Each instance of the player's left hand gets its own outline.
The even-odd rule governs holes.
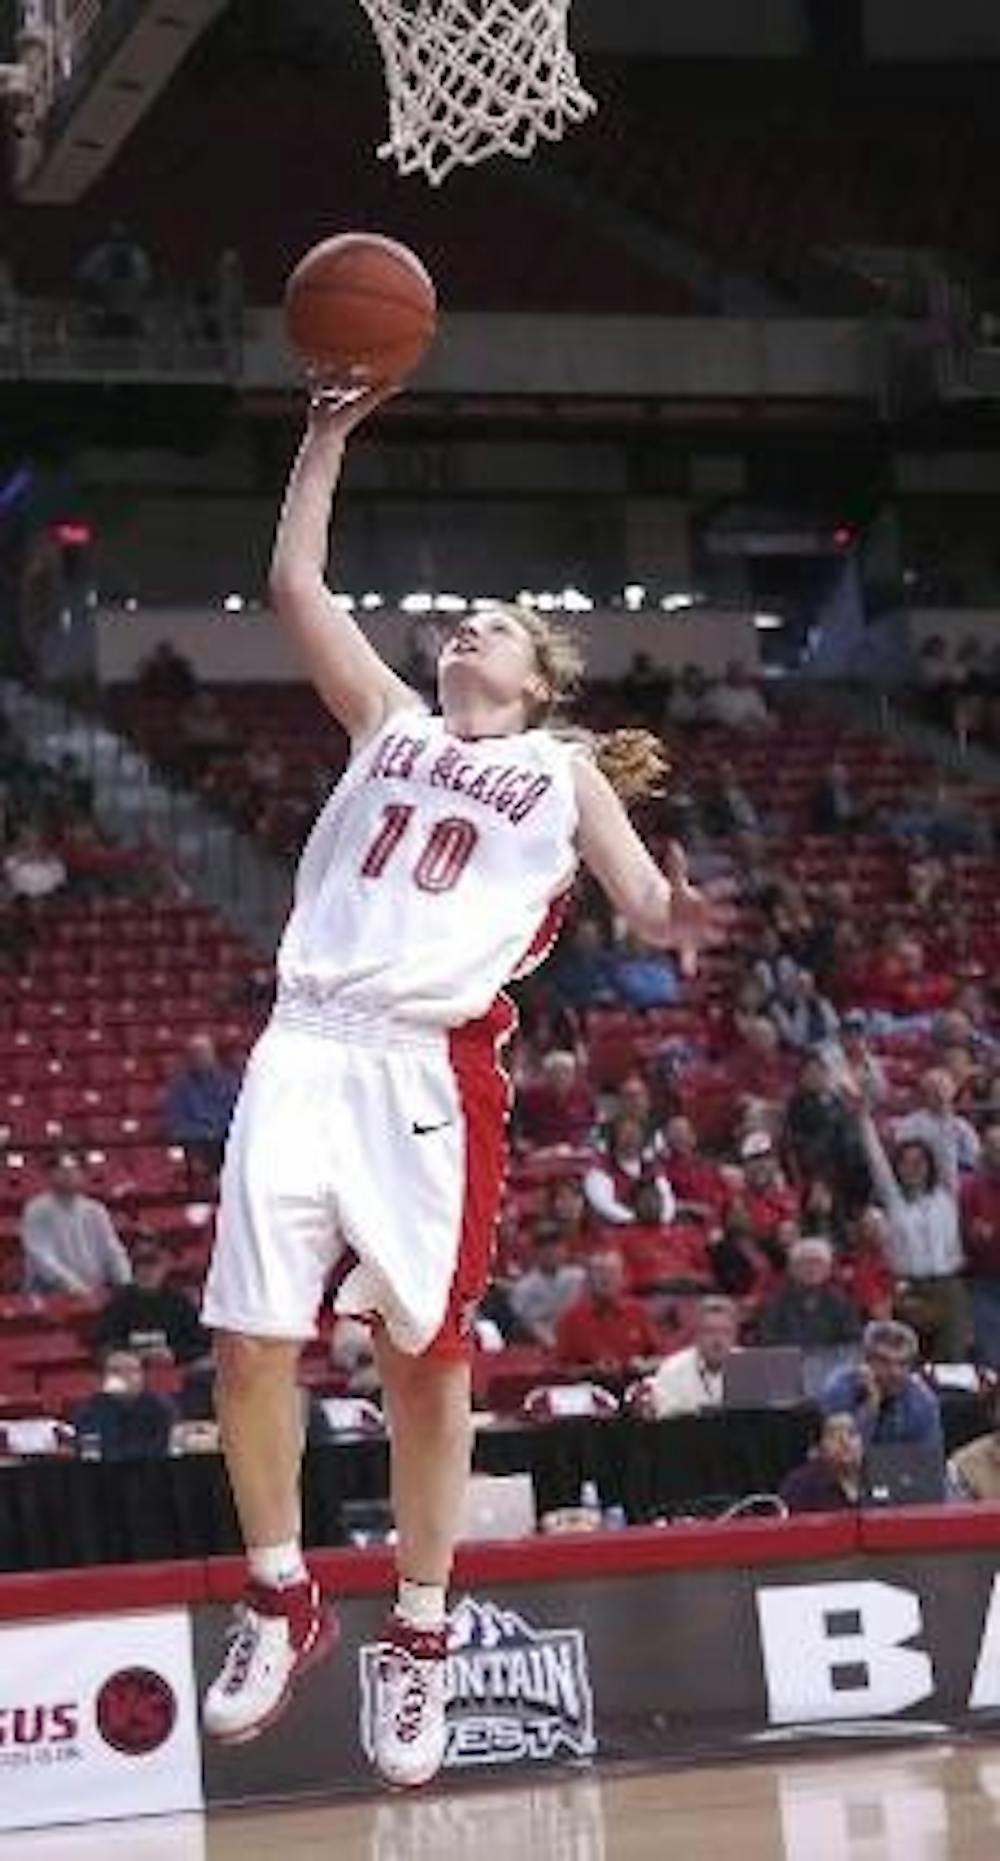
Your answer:
[[[701,951],[722,941],[732,922],[731,889],[725,883],[700,889],[691,884],[685,853],[679,843],[671,842],[666,861],[666,874],[672,889],[670,920],[670,944],[677,952],[681,972],[686,978],[696,975]]]

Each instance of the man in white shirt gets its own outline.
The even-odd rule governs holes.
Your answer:
[[[738,1316],[735,1303],[727,1298],[713,1295],[703,1300],[699,1309],[696,1337],[692,1345],[665,1359],[643,1386],[640,1407],[653,1420],[720,1407],[723,1399],[723,1369],[726,1361],[738,1344]]]
[[[705,710],[711,721],[728,729],[744,731],[766,731],[774,728],[775,720],[768,708],[760,690],[752,681],[745,669],[735,661],[727,666],[725,678],[713,686],[706,701]]]
[[[22,1212],[23,1285],[25,1292],[82,1294],[119,1287],[132,1281],[132,1267],[126,1250],[103,1203],[82,1193],[80,1170],[74,1158],[65,1155],[58,1158],[50,1177],[51,1188],[29,1199]]]
[[[511,1285],[508,1294],[510,1306],[521,1326],[534,1342],[547,1349],[554,1348],[557,1320],[582,1293],[586,1276],[583,1266],[569,1261],[567,1247],[557,1228],[550,1223],[542,1222],[536,1228],[534,1236],[534,1263],[528,1271]]]

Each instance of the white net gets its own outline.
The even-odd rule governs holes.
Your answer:
[[[597,106],[581,84],[567,37],[569,0],[359,0],[373,26],[384,59],[389,108],[389,139],[378,149],[381,157],[395,159],[401,174],[421,171],[436,185],[456,166],[475,164],[497,153],[529,157],[540,138],[558,140],[569,125],[581,121]]]

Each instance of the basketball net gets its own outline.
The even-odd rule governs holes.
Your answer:
[[[395,160],[401,174],[422,171],[433,185],[441,182],[456,166],[471,166],[500,152],[524,159],[532,154],[540,138],[559,140],[568,125],[582,121],[597,105],[580,83],[566,34],[570,0],[359,0],[373,26],[384,61],[389,110],[389,138],[378,150],[379,157]]]

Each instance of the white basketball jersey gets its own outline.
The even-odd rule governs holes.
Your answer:
[[[571,765],[580,748],[543,731],[470,740],[450,735],[441,719],[417,710],[400,710],[355,755],[317,820],[300,860],[293,909],[278,953],[282,992],[318,998],[347,1013],[446,1029],[483,1015],[506,983],[540,961],[558,929],[557,902],[574,878],[577,816]]]

